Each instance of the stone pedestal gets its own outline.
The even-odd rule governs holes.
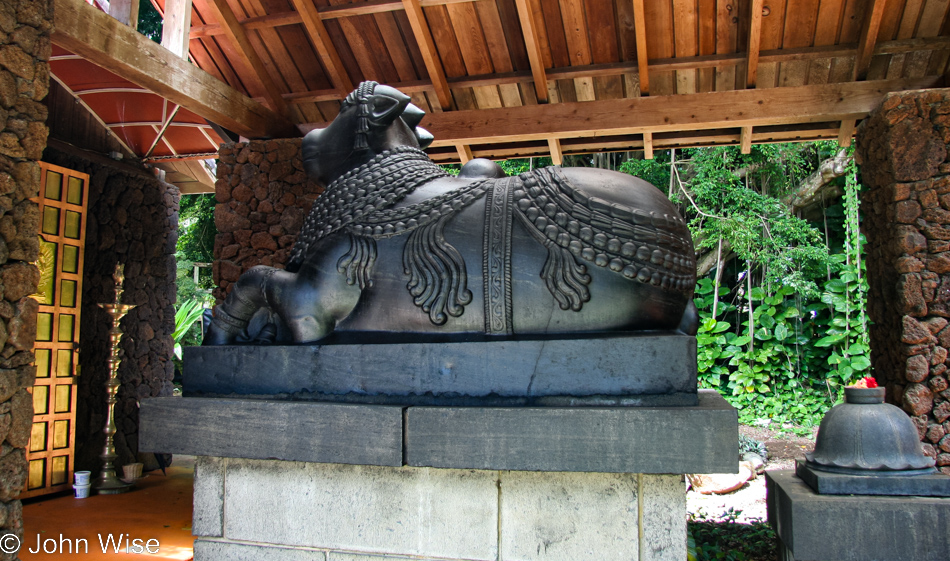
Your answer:
[[[198,455],[194,509],[195,560],[238,558],[280,560],[366,561],[383,559],[468,560],[683,560],[686,554],[686,512],[683,473],[737,471],[737,413],[716,392],[700,391],[696,407],[483,407],[405,406],[208,398],[155,398],[141,403],[142,443],[148,450]]]
[[[790,470],[766,472],[768,520],[779,536],[783,561],[945,561],[950,551],[950,534],[947,530],[950,519],[950,498],[846,495],[821,495],[816,493]]]

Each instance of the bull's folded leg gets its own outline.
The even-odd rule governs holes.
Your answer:
[[[203,345],[220,345],[232,343],[246,328],[251,317],[260,309],[268,305],[266,297],[267,288],[266,281],[272,268],[259,266],[251,269],[244,273],[234,285],[232,290],[223,303],[215,308],[214,314],[203,340]]]

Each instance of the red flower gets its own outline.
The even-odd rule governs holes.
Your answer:
[[[865,383],[867,388],[876,388],[879,386],[878,385],[875,378],[869,376],[864,378]]]

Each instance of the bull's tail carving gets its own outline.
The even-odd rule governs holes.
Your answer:
[[[444,325],[450,316],[459,317],[464,311],[464,307],[472,302],[472,294],[467,288],[467,273],[464,260],[458,250],[445,240],[443,233],[446,224],[453,214],[444,214],[437,220],[412,232],[407,241],[403,254],[403,264],[405,272],[410,278],[407,286],[415,304],[428,314],[431,322],[436,325]]]

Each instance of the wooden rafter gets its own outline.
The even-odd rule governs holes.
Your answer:
[[[303,24],[324,65],[333,84],[337,89],[341,98],[347,95],[355,88],[349,76],[336,48],[333,43],[312,0],[292,0],[294,6],[301,18]]]
[[[462,144],[457,144],[456,149],[460,160],[463,165],[473,159],[472,150],[470,146]]]
[[[751,125],[741,127],[740,134],[740,152],[743,154],[750,154],[751,150],[752,140],[753,128]]]
[[[172,52],[183,58],[188,56],[189,48],[189,35],[188,31],[191,27],[192,0],[166,0],[163,19],[161,44]]]
[[[646,132],[686,131],[824,122],[863,118],[878,105],[885,94],[892,91],[934,87],[942,83],[940,76],[927,78],[843,83],[780,88],[724,91],[687,95],[656,96],[575,103],[564,103],[481,110],[474,112],[446,112],[427,115],[421,124],[435,136],[434,147],[462,144],[470,145],[537,140],[544,142],[551,137],[563,139],[628,134],[640,135]]]
[[[537,99],[541,103],[548,102],[547,79],[537,31],[535,27],[537,20],[535,15],[528,5],[527,0],[516,0],[517,7],[522,33],[526,47]]]
[[[653,136],[650,131],[644,131],[643,134],[643,144],[644,158],[650,160],[654,159],[654,147]]]
[[[748,39],[748,45],[746,75],[746,86],[753,89],[756,85],[761,41],[762,13],[763,5],[763,0],[752,0],[750,11],[750,23]]]
[[[840,147],[845,148],[850,146],[855,131],[856,123],[856,119],[849,119],[841,121],[837,140]]]
[[[441,108],[446,111],[450,109],[452,104],[451,95],[444,71],[429,28],[419,0],[402,0],[403,5],[415,38],[417,42]]]
[[[147,89],[203,117],[247,137],[296,137],[300,133],[290,121],[249,98],[221,81],[81,0],[54,0],[54,31],[52,37],[54,43],[137,85]]]
[[[858,46],[858,52],[855,61],[852,79],[857,80],[862,80],[866,78],[869,69],[885,6],[887,0],[872,0],[871,5],[867,9]]]
[[[560,142],[557,138],[548,138],[547,140],[550,152],[550,156],[554,165],[561,165],[563,161],[563,154]]]
[[[649,95],[649,67],[647,46],[645,24],[645,20],[643,0],[633,0],[634,21],[636,40],[637,55],[640,90],[641,95]]]
[[[285,116],[288,111],[287,105],[283,98],[282,93],[276,84],[252,45],[245,31],[236,18],[226,0],[202,0],[212,11],[216,19],[222,24],[225,34],[232,43],[238,56],[252,73],[264,90],[266,98],[272,109]]]

